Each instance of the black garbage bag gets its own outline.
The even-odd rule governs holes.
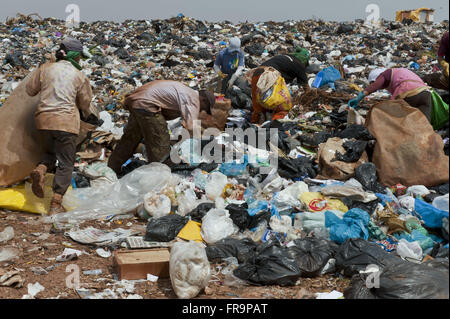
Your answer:
[[[427,261],[422,264],[433,268],[434,269],[444,272],[449,272],[449,260],[447,255],[447,258],[435,258]]]
[[[271,216],[271,213],[268,209],[267,211],[263,211],[256,214],[252,216],[250,216],[249,221],[248,229],[252,229],[256,227],[263,221],[267,221],[267,224],[269,224]]]
[[[379,277],[374,275],[362,274],[353,277],[349,288],[344,291],[344,298],[349,299],[449,299],[449,280],[448,273],[423,264],[415,264],[404,260],[383,269],[378,273]],[[365,284],[369,281],[370,285]]]
[[[365,271],[368,265],[377,265],[380,269],[391,266],[402,261],[400,258],[395,255],[389,253],[384,250],[378,245],[359,238],[357,239],[348,239],[337,249],[335,257],[336,261],[336,266],[338,270],[343,270],[345,276],[350,277],[362,270]]]
[[[323,268],[334,255],[338,247],[338,245],[330,240],[310,237],[307,238],[294,240],[295,246],[289,247],[289,251],[294,258],[296,258],[302,273],[302,277],[315,277],[319,275]]]
[[[114,55],[118,56],[121,59],[127,59],[129,58],[129,54],[127,50],[123,48],[120,48],[115,51],[114,50]]]
[[[349,139],[354,138],[352,139],[367,141],[374,140],[374,138],[367,129],[367,128],[361,125],[353,124],[351,124],[346,128],[342,131],[337,134],[337,137],[344,139],[345,138]]]
[[[254,241],[248,238],[241,239],[237,239],[228,237],[217,242],[213,245],[206,246],[206,252],[209,262],[217,262],[224,259],[230,257],[234,257],[238,259],[239,264],[246,262],[255,256],[256,249],[257,245]]]
[[[378,193],[383,193],[385,188],[377,181],[376,168],[375,164],[371,163],[364,163],[355,169],[355,179],[362,184],[364,190],[367,190]]]
[[[353,163],[358,161],[361,157],[366,148],[368,143],[367,141],[352,140],[344,142],[343,147],[346,151],[345,155],[337,151],[336,153],[336,157],[331,161],[340,161],[348,163]]]
[[[180,175],[184,175],[187,176],[189,175],[197,168],[207,172],[210,172],[214,170],[218,167],[218,163],[202,163],[197,165],[183,164],[174,165],[170,167],[172,172],[172,173],[176,173]]]
[[[241,231],[247,229],[250,224],[251,220],[251,216],[248,213],[248,205],[249,204],[245,203],[241,205],[236,204],[232,204],[228,205],[225,209],[229,211],[230,217],[235,225],[238,226]]]
[[[320,143],[325,143],[328,139],[332,137],[331,133],[327,131],[322,131],[313,135],[307,134],[301,134],[299,138],[302,144],[306,146],[313,147],[318,147]]]
[[[14,67],[22,66],[24,68],[28,70],[29,69],[29,65],[23,61],[23,53],[21,52],[15,52],[17,53],[7,54],[5,57],[5,62],[3,63],[7,63]]]
[[[146,234],[144,240],[146,241],[169,242],[175,238],[184,226],[185,226],[189,219],[185,217],[176,214],[172,214],[159,218],[151,218],[148,224],[147,223]]]
[[[215,208],[215,204],[213,203],[201,203],[192,211],[188,214],[186,216],[191,218],[194,221],[201,223],[203,218],[211,209]]]
[[[141,160],[138,158],[132,157],[134,158],[130,159],[130,162],[126,164],[123,164],[126,166],[122,166],[121,171],[118,175],[118,178],[120,178],[130,173],[141,166],[149,164],[147,161],[143,160]]]
[[[269,241],[258,246],[256,250],[256,255],[248,261],[237,268],[233,272],[235,276],[252,284],[257,285],[271,285],[290,286],[294,285],[301,274],[301,270],[298,265],[297,260],[290,255],[288,249],[280,246],[279,242]]]
[[[250,44],[248,45],[244,48],[245,52],[249,53],[250,55],[260,57],[263,53],[265,48],[264,47],[261,43],[257,42],[259,43]]]
[[[381,203],[381,199],[377,199],[373,201],[365,203],[363,202],[353,200],[349,197],[343,197],[345,198],[341,198],[341,200],[349,209],[358,208],[363,210],[369,213],[369,215],[372,215],[375,211],[378,205],[378,203]]]
[[[286,159],[279,157],[278,160],[278,174],[282,177],[288,179],[300,178],[304,177],[315,178],[317,175],[317,171],[315,167],[314,163],[310,158],[306,157],[302,157],[294,159]]]
[[[336,33],[339,34],[343,34],[352,33],[354,28],[352,25],[348,24],[342,24],[337,28]]]

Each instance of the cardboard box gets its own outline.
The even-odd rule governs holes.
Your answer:
[[[114,252],[113,264],[114,272],[118,274],[119,280],[123,280],[124,279],[129,280],[146,279],[148,273],[161,278],[166,278],[170,277],[169,270],[170,253],[168,248],[162,248],[160,249],[153,249],[134,251],[118,251]]]

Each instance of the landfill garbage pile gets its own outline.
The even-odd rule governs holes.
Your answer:
[[[403,67],[413,69],[420,75],[437,71],[436,46],[449,24],[410,24],[382,21],[380,28],[367,27],[363,21],[339,23],[310,20],[249,24],[211,23],[180,16],[167,20],[81,23],[77,30],[66,30],[63,21],[52,19],[32,19],[21,16],[14,23],[0,24],[1,95],[0,106],[22,79],[37,65],[50,57],[63,35],[72,35],[82,40],[92,57],[80,63],[92,84],[95,96],[93,103],[100,113],[101,126],[86,139],[78,155],[71,188],[64,198],[64,205],[71,211],[42,219],[57,232],[64,233],[65,239],[111,251],[133,250],[131,238],[140,238],[141,247],[174,247],[176,252],[169,257],[172,288],[177,298],[194,298],[203,291],[207,293],[218,274],[224,277],[223,284],[230,287],[257,286],[297,287],[316,278],[346,278],[349,286],[335,292],[323,286],[311,298],[347,298],[364,299],[387,298],[449,298],[448,240],[449,196],[448,172],[442,163],[448,160],[448,125],[436,132],[430,126],[404,121],[401,131],[387,138],[392,142],[385,146],[374,105],[411,113],[411,107],[389,99],[386,91],[377,92],[364,100],[356,110],[347,108],[347,102],[367,86],[369,72],[378,67]],[[179,146],[178,152],[183,163],[172,167],[146,161],[145,147],[126,163],[119,177],[106,166],[108,155],[123,132],[128,114],[119,103],[123,96],[143,84],[156,79],[179,80],[194,89],[215,89],[217,77],[212,68],[215,57],[233,35],[240,37],[246,56],[246,70],[253,69],[272,56],[291,52],[297,47],[307,48],[311,53],[310,65],[307,69],[308,85],[288,84],[295,106],[283,120],[267,121],[260,127],[249,122],[252,104],[250,82],[243,75],[227,93],[233,104],[226,124],[227,128],[253,128],[256,132],[271,129],[277,132],[275,145],[270,142],[273,136],[264,135],[263,150],[240,141],[227,140],[225,133],[208,140],[188,139]],[[414,171],[398,178],[405,183],[386,184],[385,171],[395,170],[396,161],[387,156],[392,150],[403,149],[401,155],[414,160]],[[104,231],[82,225],[96,221],[108,222],[122,218],[130,221],[125,225],[145,225],[137,230],[111,229]],[[213,163],[201,153],[211,141],[226,154],[232,152],[241,155],[236,159]],[[76,291],[83,298],[116,298],[128,289],[130,297],[142,297],[125,287],[94,294],[85,290]],[[0,285],[21,288],[27,284],[17,272],[1,272]],[[0,262],[10,262],[21,254],[15,247],[0,247]],[[427,164],[437,170],[424,185],[414,179]],[[87,258],[80,250],[62,253],[55,261]],[[0,234],[0,243],[12,240],[15,231],[6,227]],[[414,130],[436,142],[432,146],[420,144]],[[33,298],[43,287],[29,283],[27,298]],[[413,146],[405,150],[400,146],[405,140]],[[168,122],[171,131],[178,125],[174,122]],[[446,100],[448,92],[437,91]]]

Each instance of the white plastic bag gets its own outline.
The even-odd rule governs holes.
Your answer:
[[[195,242],[177,242],[172,246],[170,254],[170,275],[172,286],[176,295],[181,299],[190,299],[196,297],[202,289],[206,287],[210,278],[210,265],[203,245]]]
[[[426,196],[431,193],[430,192],[427,187],[426,187],[422,185],[415,185],[408,188],[407,187],[406,194],[409,195],[415,197],[419,196],[422,197]]]
[[[418,241],[410,242],[404,239],[402,239],[398,242],[397,249],[397,254],[403,258],[407,259],[411,259],[415,261],[421,261],[422,259],[423,252]]]
[[[238,232],[238,228],[233,222],[229,215],[227,210],[216,209],[212,209],[202,218],[201,235],[204,241],[209,244],[213,244],[222,239],[232,235]]]
[[[292,220],[290,216],[284,215],[280,216],[281,218],[276,217],[278,216],[273,215],[270,220],[269,224],[272,230],[276,232],[288,234],[292,232],[293,230],[292,224]]]
[[[190,188],[181,193],[181,194],[178,198],[178,208],[177,213],[182,216],[184,216],[189,213],[197,207],[199,203],[198,204],[196,193]]]
[[[432,205],[436,208],[445,211],[449,212],[449,195],[447,192],[447,194],[443,196],[437,197],[433,200]]]
[[[215,201],[218,196],[219,198],[222,194],[224,189],[228,182],[228,177],[223,174],[219,172],[213,172],[213,173],[209,175],[205,190],[207,196],[209,200]]]
[[[118,215],[130,212],[143,204],[144,195],[154,190],[158,191],[162,189],[171,181],[172,177],[170,168],[166,165],[159,163],[151,163],[151,164],[140,167],[123,177],[115,183],[97,188],[81,188],[68,191],[64,198],[63,204],[70,212],[44,217],[43,221],[47,223],[62,222],[72,222],[100,219],[112,215]]]
[[[153,191],[149,193],[144,196],[144,207],[147,213],[154,218],[158,218],[163,217],[169,214],[171,210],[171,202],[168,197],[164,195],[160,195]]]

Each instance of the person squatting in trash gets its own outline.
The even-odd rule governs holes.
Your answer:
[[[432,95],[429,88],[419,76],[410,70],[405,68],[393,68],[389,69],[379,68],[370,72],[368,81],[372,83],[354,99],[350,100],[348,104],[350,107],[355,108],[364,97],[382,89],[387,89],[391,94],[393,99],[403,99],[411,106],[419,109],[427,118],[430,122],[431,117],[432,103]]]
[[[163,162],[170,165],[170,158],[165,157],[170,154],[170,136],[167,125],[166,120],[172,120],[181,117],[183,127],[192,134],[193,128],[193,121],[198,120],[201,110],[211,115],[211,109],[215,103],[215,97],[213,93],[205,90],[197,91],[190,88],[180,82],[165,80],[156,80],[142,86],[130,94],[127,95],[123,103],[123,107],[130,112],[130,116],[121,139],[109,158],[108,166],[120,175],[122,165],[133,155],[143,138],[149,162]]]
[[[64,39],[55,55],[57,62],[49,62],[42,65],[33,73],[26,86],[27,95],[34,96],[40,93],[40,98],[35,115],[35,121],[39,134],[40,139],[45,151],[45,155],[31,174],[33,193],[39,198],[44,198],[44,179],[46,173],[56,170],[53,182],[53,195],[50,206],[49,215],[65,212],[62,202],[64,196],[71,182],[76,155],[76,140],[80,131],[80,110],[85,111],[89,110],[93,95],[89,80],[80,70],[82,69],[79,62],[83,54],[83,45],[78,39],[68,37]]]
[[[309,64],[309,60],[310,56],[309,51],[303,48],[297,48],[294,52],[290,54],[286,54],[278,55],[273,57],[261,64],[261,66],[268,66],[272,67],[280,72],[286,83],[292,83],[296,78],[297,84],[303,85],[307,83],[308,78],[305,71],[306,68]]]
[[[251,118],[251,123],[260,124],[267,120],[265,115],[269,112],[272,112],[272,120],[282,119],[287,115],[293,106],[292,100],[284,80],[278,71],[270,67],[260,67],[255,69],[251,76],[252,102],[253,106],[253,110]],[[257,86],[260,79],[267,71],[268,77],[272,76],[277,77],[274,87],[275,87],[280,79],[281,77],[281,86],[286,92],[285,96],[279,92],[272,92],[272,96],[276,96],[280,98],[280,103],[275,105],[263,102],[260,95],[261,93]]]
[[[233,37],[231,39],[228,47],[219,52],[214,64],[214,69],[219,76],[219,90],[221,94],[225,94],[228,89],[232,87],[237,78],[241,75],[244,69],[245,65],[245,57],[244,53],[241,48],[241,42],[239,38]]]
[[[442,72],[438,72],[430,74],[424,75],[423,79],[427,84],[434,88],[444,90],[449,90],[449,63],[450,59],[449,46],[449,32],[446,32],[441,39],[439,49],[437,54],[438,58],[438,62],[441,67]]]

